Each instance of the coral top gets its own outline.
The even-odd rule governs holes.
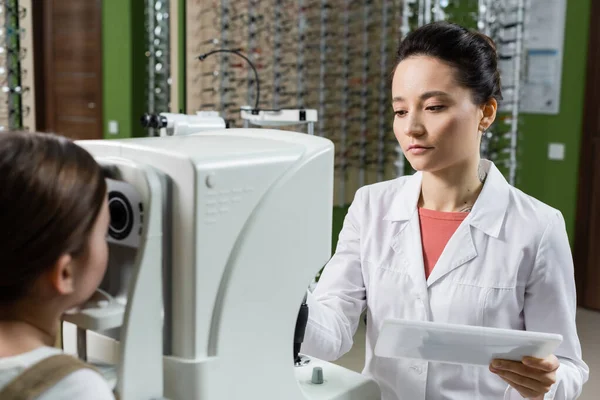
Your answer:
[[[443,212],[419,208],[419,215],[423,256],[426,278],[428,278],[442,253],[446,245],[463,220],[468,216],[469,212]]]

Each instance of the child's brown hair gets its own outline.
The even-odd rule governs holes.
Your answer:
[[[106,184],[101,168],[87,151],[66,138],[48,134],[20,132],[0,133],[0,304],[10,304],[21,299],[39,276],[54,264],[63,253],[76,257],[86,254],[89,234],[106,197]]]

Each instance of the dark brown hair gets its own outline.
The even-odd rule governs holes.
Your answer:
[[[89,153],[68,139],[48,134],[17,132],[0,133],[0,304],[12,303],[22,298],[40,275],[52,267],[62,254],[71,254],[74,258],[85,254],[90,233],[106,196],[106,183],[100,167]]]
[[[498,101],[502,100],[500,73],[498,69],[498,57],[495,45],[492,39],[481,33],[467,29],[459,25],[447,22],[436,22],[423,26],[408,34],[400,44],[397,53],[397,65],[405,59],[414,56],[428,56],[436,58],[455,68],[456,72],[456,77],[460,85],[470,89],[473,95],[474,104],[482,104],[494,97]]]

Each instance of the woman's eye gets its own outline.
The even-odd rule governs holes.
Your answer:
[[[440,111],[446,108],[446,106],[442,105],[437,105],[435,106],[430,106],[426,108],[427,110],[432,111]]]
[[[406,115],[406,111],[404,110],[398,110],[394,112],[396,116],[402,117],[402,116]]]

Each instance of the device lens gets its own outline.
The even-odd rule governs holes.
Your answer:
[[[113,191],[108,194],[110,217],[109,235],[116,240],[121,240],[126,238],[130,234],[133,227],[133,210],[129,201],[122,193]]]

